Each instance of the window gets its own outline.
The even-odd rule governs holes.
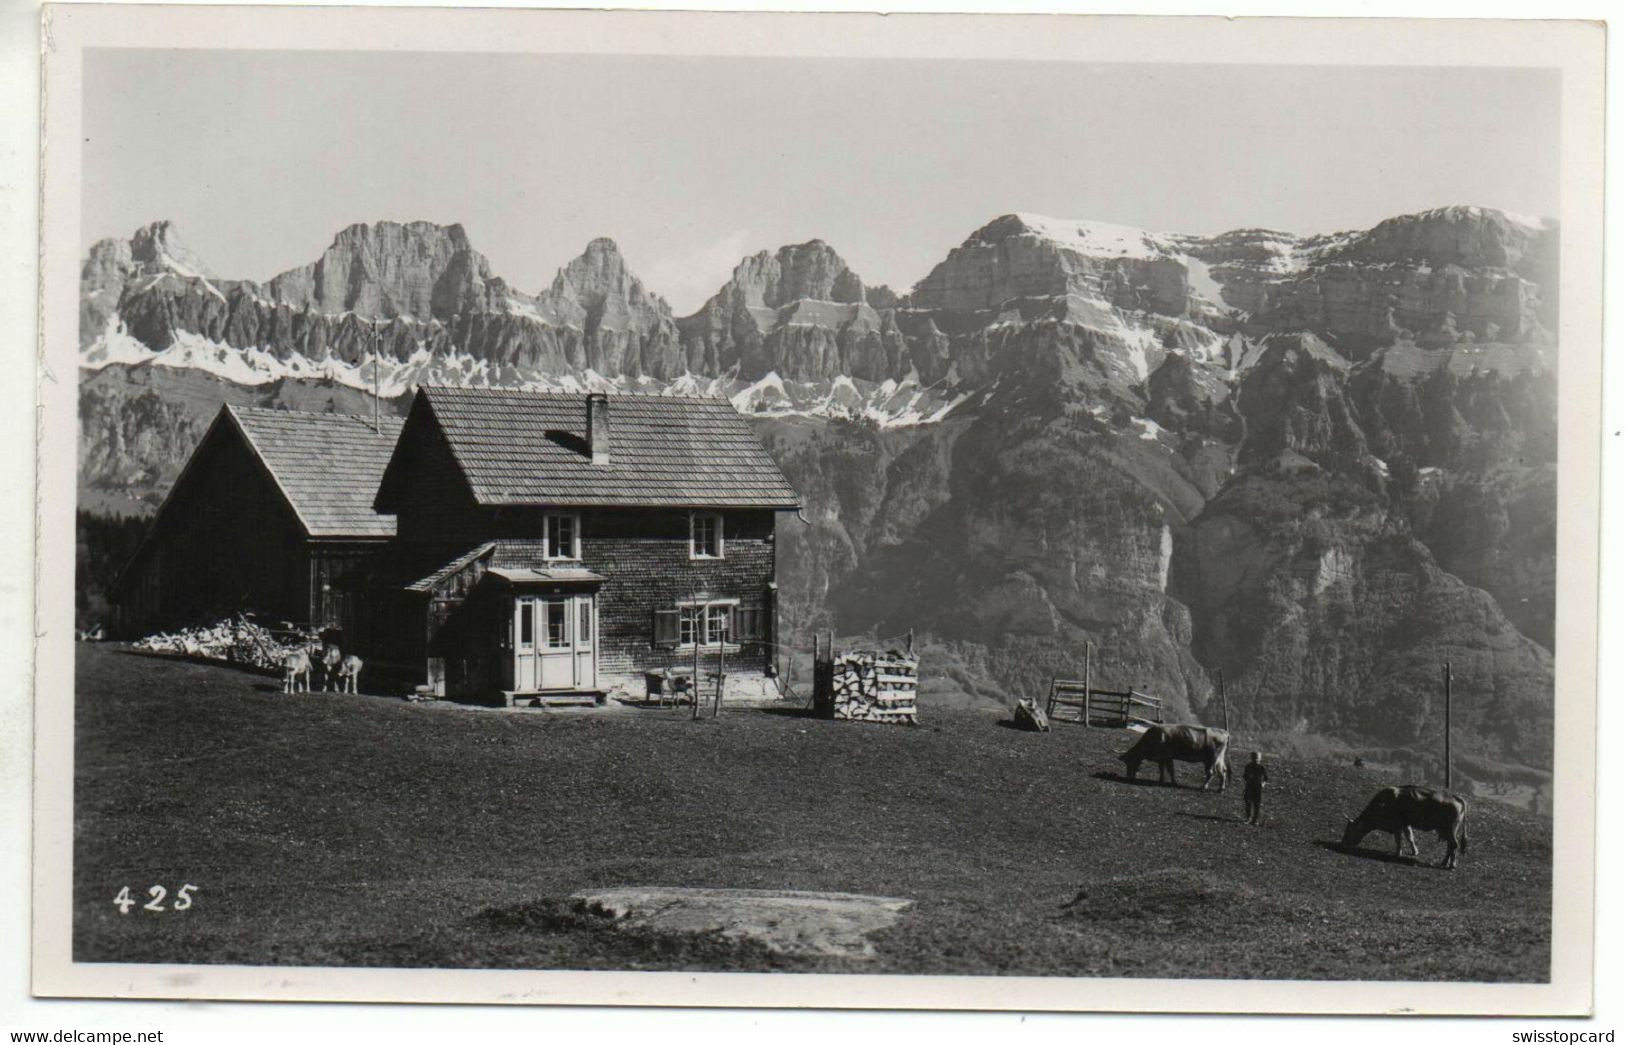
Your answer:
[[[519,642],[520,646],[528,648],[533,645],[533,604],[527,600],[521,603],[520,607]]]
[[[675,647],[680,643],[679,628],[680,611],[676,609],[655,609],[653,613],[653,624],[654,646],[659,647]]]
[[[706,632],[704,642],[711,645],[727,643],[731,641],[731,620],[733,607],[721,604],[712,604],[706,607]]]
[[[546,643],[548,648],[553,649],[569,648],[570,642],[568,623],[568,602],[564,600],[550,600],[545,603]]]
[[[591,599],[582,598],[577,601],[578,609],[577,638],[580,645],[586,645],[592,641],[592,622],[593,616]]]
[[[738,612],[736,600],[720,600],[704,603],[683,605],[670,609],[656,609],[653,614],[654,645],[658,647],[677,648],[693,648],[697,643],[701,646],[731,645],[737,643],[735,619]]]
[[[764,623],[765,613],[760,607],[750,608],[741,606],[734,609],[733,640],[738,642],[757,641],[765,638]]]
[[[580,534],[579,517],[575,514],[547,514],[545,518],[545,558],[549,560],[575,560],[580,558]]]
[[[695,513],[690,517],[691,527],[691,558],[724,558],[722,515],[712,513]]]

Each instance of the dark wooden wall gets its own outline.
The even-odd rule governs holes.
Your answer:
[[[155,523],[152,536],[120,594],[126,605],[120,620],[126,632],[144,632],[217,618],[241,610],[256,610],[292,621],[305,621],[310,613],[310,567],[303,528],[264,468],[229,423],[216,426],[196,454]]]
[[[768,591],[776,576],[776,514],[768,510],[724,510],[724,559],[694,560],[689,558],[689,512],[675,509],[581,509],[581,566],[607,578],[599,590],[599,664],[602,675],[633,675],[678,661],[670,649],[654,645],[654,610],[669,609],[691,599],[737,599],[741,607],[764,611],[767,638],[773,638],[775,605]],[[543,568],[560,565],[543,560],[541,546],[548,509],[526,507],[454,509],[439,501],[421,515],[416,501],[399,505],[398,524],[402,532],[434,537],[434,544],[443,544],[448,530],[472,547],[485,541],[497,540],[496,561],[506,566]],[[772,661],[770,645],[760,642],[748,648],[749,661],[733,661],[738,670],[764,671]],[[428,622],[428,632],[434,635],[449,617],[456,599],[435,599],[437,620]],[[450,655],[441,641],[437,655]]]
[[[690,600],[737,599],[743,608],[772,611],[768,588],[775,578],[775,512],[744,510],[724,512],[724,559],[690,560],[688,511],[644,510],[582,512],[582,566],[607,578],[599,591],[600,669],[604,674],[625,675],[672,664],[673,651],[654,646],[653,613]],[[736,663],[738,669],[764,671],[771,661],[763,646],[755,648],[750,663]]]
[[[363,610],[361,593],[352,581],[358,571],[366,568],[389,544],[384,540],[313,540],[307,544],[309,607],[307,621],[323,628],[340,628],[348,637],[358,631]]]

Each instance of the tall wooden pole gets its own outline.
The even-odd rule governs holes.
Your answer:
[[[719,640],[718,647],[718,680],[713,707],[713,718],[718,717],[720,710],[720,705],[723,699],[723,692],[726,674],[725,657],[725,644]]]
[[[381,397],[379,383],[379,363],[378,334],[376,320],[371,324],[372,334],[372,360],[374,400],[373,407],[373,427],[375,432],[381,432],[380,421],[380,405]]]
[[[1223,671],[1217,672],[1217,681],[1222,704],[1223,720],[1223,728],[1228,732],[1230,728],[1230,721],[1228,709],[1227,693],[1224,680]]]
[[[1451,728],[1451,687],[1452,679],[1450,662],[1446,660],[1443,674],[1445,711],[1444,750],[1444,785],[1447,790],[1452,787]]]
[[[1086,641],[1084,682],[1085,690],[1084,697],[1083,718],[1086,728],[1091,725],[1092,652],[1092,641]]]
[[[691,720],[698,720],[700,712],[699,704],[701,665],[701,621],[697,596],[695,604],[689,611],[691,615],[691,637],[693,644],[693,671],[690,684],[690,692],[692,700],[692,709]]]

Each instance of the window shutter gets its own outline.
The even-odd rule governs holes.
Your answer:
[[[761,624],[762,620],[762,613],[761,609],[736,606],[733,612],[733,638],[737,642],[762,640],[763,636]]]
[[[679,633],[677,609],[654,609],[653,614],[653,644],[657,647],[677,647]]]

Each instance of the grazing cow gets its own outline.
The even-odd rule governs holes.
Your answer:
[[[285,653],[282,657],[282,664],[284,671],[284,684],[282,692],[290,694],[299,691],[309,692],[312,663],[310,651],[306,649],[298,649]]]
[[[320,654],[319,662],[322,680],[322,691],[327,692],[332,691],[335,681],[342,681],[338,675],[343,657],[340,649],[337,645],[329,643],[324,646]]]
[[[1135,780],[1141,761],[1154,761],[1159,767],[1159,783],[1165,777],[1177,786],[1173,762],[1201,762],[1207,770],[1202,789],[1217,775],[1219,780],[1219,792],[1224,790],[1228,776],[1226,757],[1229,735],[1224,729],[1188,725],[1155,725],[1148,728],[1127,752],[1118,756],[1125,763],[1128,779]]]
[[[1457,851],[1467,851],[1466,804],[1462,798],[1450,792],[1412,785],[1384,787],[1375,794],[1357,818],[1348,818],[1342,842],[1344,849],[1356,849],[1365,836],[1372,831],[1385,831],[1394,834],[1396,859],[1402,854],[1403,844],[1408,840],[1413,855],[1419,855],[1412,828],[1435,832],[1446,845],[1446,853],[1439,866],[1448,869],[1456,867]]]
[[[354,655],[348,655],[343,658],[338,668],[339,683],[339,692],[354,694],[358,693],[358,687],[359,677],[364,663],[362,659]]]

